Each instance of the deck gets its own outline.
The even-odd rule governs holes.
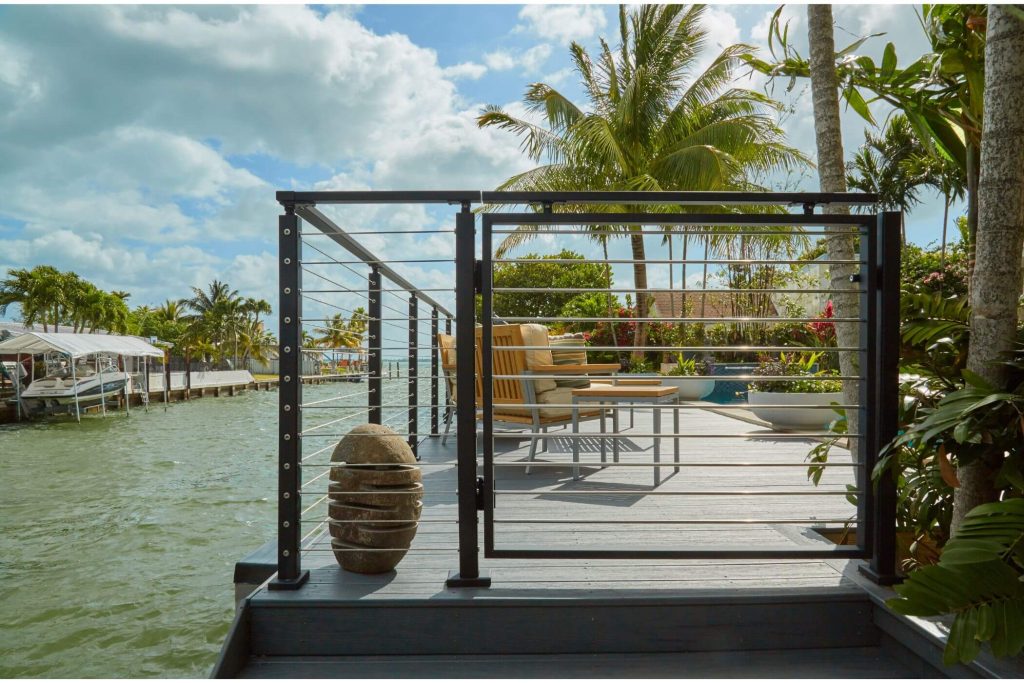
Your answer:
[[[674,471],[672,439],[665,435],[661,441],[662,483],[654,487],[651,410],[635,409],[633,428],[624,408],[620,425],[620,467],[612,463],[611,438],[606,443],[608,467],[601,468],[598,419],[581,423],[580,479],[572,479],[570,428],[552,428],[547,451],[538,453],[535,467],[525,474],[528,440],[498,438],[495,447],[495,550],[692,550],[747,551],[752,549],[785,551],[815,546],[833,549],[812,527],[840,527],[854,518],[855,508],[846,498],[847,485],[855,483],[850,453],[836,447],[818,487],[808,481],[805,456],[817,440],[773,432],[743,409],[710,406],[681,411],[679,472]],[[421,523],[411,551],[399,567],[395,580],[403,585],[421,579],[435,585],[458,565],[455,437],[449,437],[446,448],[437,437],[425,439],[419,445],[425,492]],[[665,589],[667,576],[655,576],[661,566],[673,575],[668,585],[714,584],[720,562],[711,563],[710,573],[701,573],[702,562],[691,563],[685,578],[672,569],[678,563],[643,561],[645,571],[637,575],[635,561],[566,561],[481,558],[481,567],[499,586],[504,581],[533,581],[552,588],[552,581],[603,588],[640,588],[645,580]],[[837,572],[819,560],[787,562],[788,571],[779,575],[777,562],[738,562],[721,585],[835,585]],[[335,566],[327,535],[322,533],[303,558],[304,567]],[[617,566],[631,569],[627,576],[613,569]],[[307,468],[306,479],[320,471]]]
[[[245,603],[216,674],[249,677],[385,677],[596,676],[785,676],[912,677],[937,674],[935,669],[884,633],[877,620],[878,597],[872,598],[852,561],[839,559],[564,559],[480,558],[481,571],[493,580],[490,588],[448,588],[444,580],[457,566],[455,439],[427,438],[419,446],[426,492],[420,530],[408,555],[394,572],[369,577],[340,570],[321,531],[303,555],[303,566],[312,570],[309,582],[296,591],[271,591],[261,586]],[[828,548],[811,527],[842,522],[854,514],[843,493],[853,477],[847,453],[838,452],[818,488],[808,482],[804,457],[814,440],[774,434],[742,411],[707,406],[687,411],[681,425],[681,468],[655,488],[650,466],[600,467],[596,421],[586,423],[582,478],[572,479],[570,440],[557,432],[531,475],[513,467],[498,466],[495,548],[575,549]],[[621,463],[651,462],[650,412],[637,410],[633,428],[623,418]],[[529,443],[503,440],[494,460],[498,464],[524,461]],[[547,520],[529,523],[501,522],[518,519]],[[609,525],[578,522],[612,520]]]

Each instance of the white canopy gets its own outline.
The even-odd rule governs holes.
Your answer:
[[[40,354],[50,351],[60,352],[76,358],[99,353],[112,354],[134,357],[152,357],[163,358],[165,352],[136,337],[96,334],[29,332],[0,342],[0,354]]]

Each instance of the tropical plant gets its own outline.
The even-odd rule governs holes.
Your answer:
[[[784,144],[782,131],[773,118],[779,105],[761,94],[732,86],[735,69],[746,46],[726,47],[703,72],[693,74],[708,34],[699,26],[705,10],[703,6],[643,5],[633,8],[619,7],[619,47],[615,52],[603,38],[596,60],[579,43],[572,43],[569,54],[588,98],[587,105],[576,105],[550,84],[530,84],[523,101],[530,116],[521,119],[495,105],[487,106],[477,121],[481,127],[495,126],[518,136],[528,157],[542,165],[502,182],[501,190],[701,190],[755,189],[752,173],[792,169],[810,162],[798,151]],[[649,303],[644,239],[638,226],[592,225],[595,239],[611,233],[630,237],[639,318],[648,318]],[[535,235],[537,229],[523,226],[507,238],[498,250],[502,253]],[[631,206],[569,207],[617,212],[638,210]],[[639,348],[646,344],[646,324],[640,324],[633,343]],[[648,207],[649,211],[679,211],[681,207]]]
[[[876,100],[884,101],[903,113],[929,152],[958,165],[967,175],[969,207],[976,206],[976,189],[980,170],[978,163],[982,131],[986,5],[922,5],[921,24],[931,50],[903,69],[898,68],[898,60],[894,43],[886,44],[881,64],[855,52],[868,40],[883,34],[860,37],[840,51],[833,51],[837,83],[848,106],[870,123],[875,123],[867,103]],[[781,6],[770,21],[769,48],[774,62],[766,62],[749,53],[742,58],[756,70],[774,77],[789,77],[791,89],[797,78],[810,76],[810,62],[801,56],[789,40],[788,25],[781,22]],[[969,208],[972,239],[976,228],[975,210]]]
[[[795,353],[780,353],[777,359],[763,359],[751,373],[755,375],[770,377],[787,377],[787,380],[755,380],[749,383],[749,390],[771,393],[827,393],[842,391],[842,381],[830,378],[839,374],[836,370],[819,369],[819,363],[823,352]]]
[[[990,643],[993,654],[998,657],[1016,656],[1024,649],[1024,499],[1012,498],[976,507],[967,513],[956,536],[946,545],[937,564],[919,568],[911,573],[902,584],[894,587],[898,595],[886,604],[897,613],[915,616],[954,615],[947,641],[943,658],[946,665],[971,662],[980,653],[983,643]]]
[[[661,374],[668,376],[709,376],[713,374],[714,368],[714,364],[707,360],[701,360],[699,361],[695,358],[686,358],[681,354],[677,354],[676,359],[676,364],[668,371]]]

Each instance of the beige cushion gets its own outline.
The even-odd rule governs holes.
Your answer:
[[[584,347],[586,343],[582,334],[550,338],[549,342],[554,365],[571,365],[576,364],[583,365],[587,364],[587,355]],[[555,380],[556,386],[566,388],[584,388],[590,386],[590,380],[586,377],[573,376]]]
[[[524,324],[520,326],[525,346],[538,346],[548,347],[548,328],[539,324]],[[524,351],[528,370],[538,365],[549,365],[553,364],[552,354],[549,348]],[[534,381],[535,392],[539,394],[554,389],[557,385],[553,379],[538,379]]]
[[[571,417],[571,407],[563,407],[547,408],[542,406],[546,404],[572,406],[572,388],[555,388],[538,394],[536,403],[541,405],[539,411],[540,417]],[[495,406],[494,412],[497,416],[499,413],[531,416],[531,407],[499,407]]]

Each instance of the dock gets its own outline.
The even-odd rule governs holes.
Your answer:
[[[320,530],[304,548],[302,566],[311,570],[309,581],[296,591],[273,591],[263,584],[241,601],[236,625],[214,673],[220,677],[421,677],[728,676],[929,677],[939,675],[940,649],[907,620],[890,614],[883,605],[892,592],[864,580],[857,571],[858,559],[742,559],[688,560],[480,558],[480,570],[492,580],[490,588],[451,588],[444,581],[458,565],[455,439],[425,438],[418,444],[426,494],[419,529],[410,551],[393,573],[363,576],[342,570],[334,560],[328,535]],[[854,509],[841,494],[853,480],[847,452],[839,452],[817,488],[807,480],[804,457],[814,440],[792,438],[726,415],[720,409],[689,411],[679,433],[685,436],[679,473],[668,465],[665,480],[654,488],[649,467],[600,467],[595,421],[583,425],[589,439],[581,479],[573,480],[568,439],[555,436],[529,476],[517,467],[501,467],[495,509],[495,548],[557,549],[679,547],[798,548],[830,545],[814,529],[851,518]],[[650,412],[637,410],[634,428],[624,425],[622,462],[649,460],[652,439],[630,435],[650,433]],[[528,445],[515,442],[495,455],[495,464],[525,461]],[[273,546],[264,550],[265,578],[275,571]],[[521,524],[500,522],[530,516],[552,523]],[[733,439],[700,437],[732,431]],[[739,486],[752,494],[743,500],[734,495]],[[321,508],[314,508],[309,520],[325,516]],[[591,523],[602,519],[615,520],[610,526]],[[320,460],[305,475],[316,476]],[[961,666],[963,675],[979,675]]]

